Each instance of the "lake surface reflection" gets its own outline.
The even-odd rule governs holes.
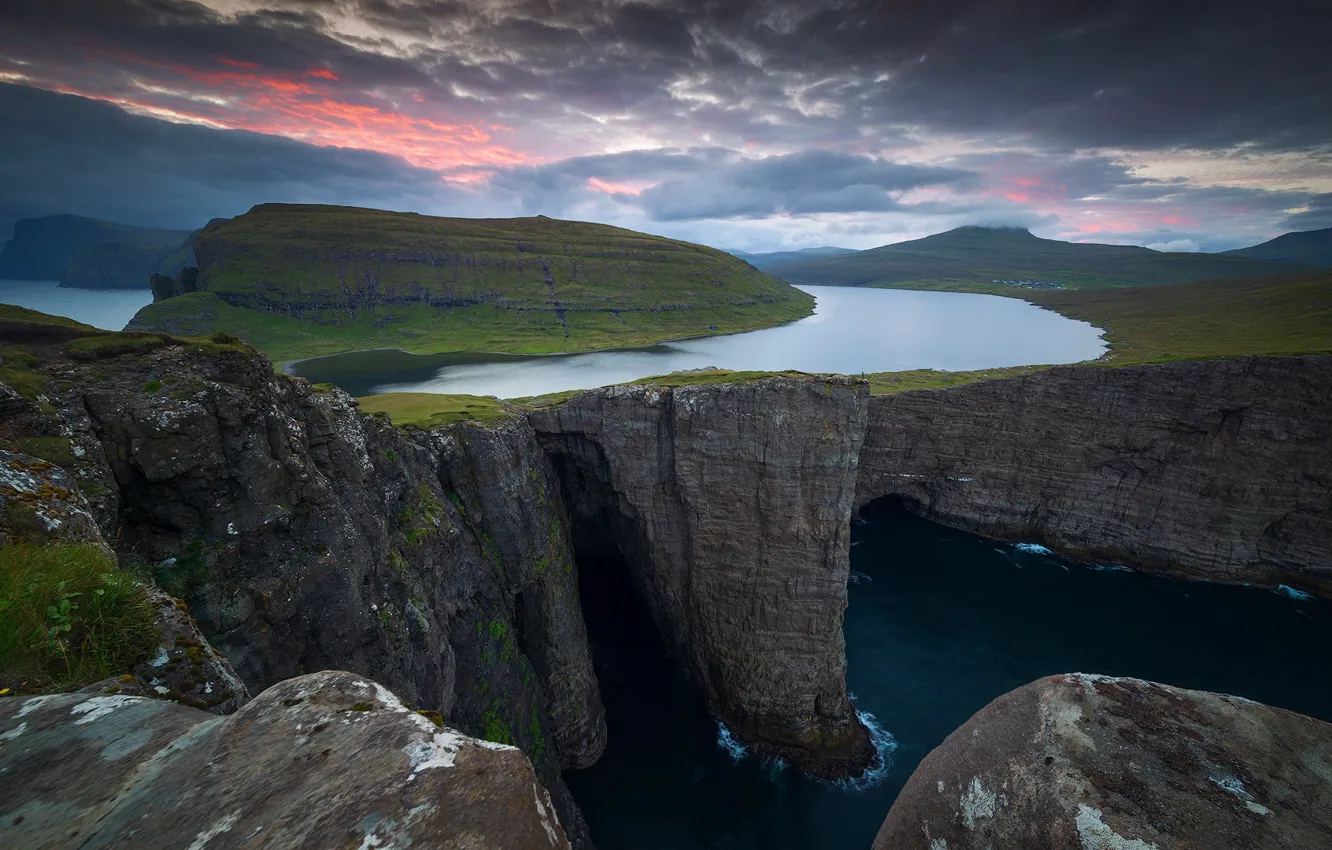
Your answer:
[[[53,315],[64,316],[102,329],[120,331],[142,307],[152,303],[152,294],[149,289],[133,290],[100,290],[60,288],[57,281],[0,280],[0,303],[13,304]]]
[[[741,370],[787,370],[850,374],[930,368],[953,371],[1011,366],[1075,362],[1099,357],[1106,349],[1099,329],[1016,299],[974,294],[835,287],[800,287],[818,298],[814,316],[777,328],[635,348],[570,355],[529,356],[474,354],[414,355],[388,350],[350,353],[295,363],[292,371],[315,382],[330,382],[357,396],[388,392],[466,393],[510,398],[607,385],[688,369],[712,367]]]

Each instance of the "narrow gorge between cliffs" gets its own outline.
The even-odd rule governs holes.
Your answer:
[[[1320,717],[1330,714],[1298,672],[1318,662],[1298,652],[1328,644],[1327,603],[1297,602],[1272,592],[1281,586],[1332,596],[1332,357],[1256,357],[1118,368],[1068,366],[1003,380],[871,396],[868,382],[851,377],[786,375],[686,386],[616,386],[585,392],[552,406],[514,407],[496,421],[401,429],[340,391],[273,373],[271,363],[236,346],[188,347],[163,339],[104,363],[65,357],[57,339],[41,351],[55,380],[43,405],[6,394],[2,422],[16,440],[63,433],[70,459],[62,469],[11,451],[4,467],[56,476],[48,490],[86,494],[83,530],[164,578],[252,693],[312,670],[345,670],[376,679],[410,706],[436,711],[459,731],[524,750],[576,848],[642,847],[660,834],[668,847],[749,847],[747,835],[772,846],[865,846],[912,763],[989,698],[1044,673],[1074,670],[1141,674],[1173,684],[1231,691]],[[872,762],[880,729],[896,739],[887,776],[862,791],[834,784]],[[1128,564],[1145,573],[1100,572],[1044,559],[1035,543],[1084,564]],[[718,744],[721,722],[751,755],[736,762]]]
[[[669,659],[630,583],[624,563],[604,556],[579,555],[584,606],[610,732],[604,756],[594,767],[565,775],[600,850],[727,850],[867,847],[902,786],[923,757],[990,700],[1030,680],[1069,670],[1144,678],[1186,687],[1232,694],[1332,721],[1332,684],[1318,674],[1332,636],[1332,603],[1285,592],[1182,580],[1113,568],[1074,565],[1028,545],[999,543],[922,520],[890,497],[868,504],[852,533],[850,602],[845,621],[849,691],[892,739],[889,768],[872,782],[855,784],[818,781],[774,761],[746,754],[738,760],[723,742],[699,692]]]

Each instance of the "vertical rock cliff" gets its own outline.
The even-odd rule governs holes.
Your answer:
[[[896,496],[917,513],[944,524],[998,538],[1037,542],[1082,562],[1115,564],[1223,581],[1273,586],[1284,584],[1332,595],[1332,356],[1249,357],[1128,367],[1067,366],[1023,377],[936,390],[920,390],[872,398],[857,484],[857,507],[881,496]]]
[[[758,751],[779,755],[820,776],[856,774],[873,758],[867,731],[856,718],[846,695],[842,617],[846,606],[850,515],[855,474],[868,404],[867,386],[861,380],[776,378],[743,384],[696,387],[617,387],[582,394],[563,406],[530,415],[539,438],[556,462],[582,538],[606,534],[625,561],[667,647],[699,683],[711,711]]]
[[[417,708],[437,710],[465,732],[524,749],[550,791],[572,841],[587,846],[586,829],[560,777],[560,769],[594,762],[605,743],[604,721],[581,616],[564,510],[552,472],[527,423],[519,416],[490,430],[466,427],[407,436],[383,418],[360,414],[351,398],[275,374],[268,361],[230,345],[182,344],[153,337],[131,346],[96,349],[101,356],[81,359],[59,344],[42,349],[47,378],[45,402],[17,404],[4,431],[46,432],[37,445],[58,447],[122,562],[153,574],[158,583],[187,600],[201,628],[254,692],[304,672],[342,668],[379,680]]]

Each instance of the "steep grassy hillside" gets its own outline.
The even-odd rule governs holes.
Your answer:
[[[1332,228],[1320,230],[1288,233],[1252,247],[1223,252],[1223,256],[1307,264],[1328,268],[1332,268]]]
[[[191,234],[187,231],[163,230],[137,227],[72,215],[59,215],[15,222],[13,238],[0,251],[0,278],[31,280],[60,280],[63,286],[100,289],[115,288],[147,288],[149,276],[172,265],[183,244]]]
[[[444,218],[344,207],[263,204],[238,218],[208,226],[196,238],[200,291],[156,303],[142,310],[130,327],[200,336],[218,329],[235,333],[278,360],[378,347],[396,347],[412,352],[483,351],[533,353],[577,351],[768,327],[810,314],[813,298],[719,250],[603,225],[536,218],[483,220]]]
[[[941,234],[847,255],[773,266],[770,273],[794,283],[853,286],[874,286],[1013,294],[1034,288],[995,281],[1026,281],[1072,289],[1114,286],[1145,286],[1290,273],[1290,265],[1232,256],[1160,252],[1141,247],[1070,243],[1039,238],[1024,230],[976,227],[963,227]]]

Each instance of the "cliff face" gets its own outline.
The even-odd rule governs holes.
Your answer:
[[[872,757],[866,729],[856,720],[846,694],[842,617],[846,604],[851,498],[868,403],[867,387],[859,381],[771,379],[745,385],[678,388],[619,387],[583,394],[564,406],[530,415],[539,438],[557,464],[583,540],[608,537],[625,561],[665,643],[702,689],[711,711],[746,742],[822,776],[844,775],[862,769]]]
[[[605,747],[606,731],[579,602],[574,547],[617,551],[668,648],[698,683],[712,712],[748,744],[826,777],[857,772],[873,755],[846,696],[843,630],[851,511],[875,497],[896,496],[929,518],[996,537],[1041,542],[1071,557],[1224,580],[1332,591],[1332,357],[1247,358],[1126,368],[1060,367],[1030,377],[872,398],[863,380],[782,378],[692,387],[611,387],[487,427],[476,422],[407,433],[356,409],[354,399],[273,373],[271,363],[236,345],[119,337],[74,340],[25,336],[42,374],[21,372],[22,358],[6,355],[25,392],[0,386],[0,447],[57,462],[59,487],[89,497],[74,510],[52,502],[49,516],[93,530],[189,604],[206,638],[227,656],[252,692],[310,670],[343,669],[374,677],[416,707],[438,710],[464,732],[524,749],[547,786],[574,845],[587,845],[586,833],[559,770],[591,764]],[[25,499],[42,486],[18,477],[6,484]]]
[[[469,734],[520,747],[529,754],[575,844],[586,844],[586,830],[559,776],[562,767],[589,764],[604,747],[604,721],[579,607],[562,503],[550,469],[527,423],[517,418],[491,430],[467,426],[406,438],[383,418],[364,415],[340,392],[318,393],[303,382],[274,375],[268,361],[229,347],[157,344],[147,351],[111,354],[91,363],[67,358],[58,345],[46,351],[49,406],[16,402],[3,433],[19,428],[62,435],[66,463],[91,501],[92,513],[125,562],[138,564],[187,601],[202,630],[253,691],[311,670],[346,669],[381,681],[415,707],[437,710]]]
[[[881,496],[899,496],[911,510],[940,523],[998,538],[1041,543],[1070,558],[1224,581],[1272,586],[1283,584],[1332,595],[1332,357],[1243,357],[1123,368],[1087,366],[1058,367],[1026,377],[872,398],[856,493],[857,507]]]
[[[41,218],[20,220],[15,223],[13,237],[0,251],[0,278],[35,280],[60,280],[63,286],[98,289],[147,288],[149,275],[165,266],[170,267],[190,232],[141,228],[71,215],[58,215]]]

